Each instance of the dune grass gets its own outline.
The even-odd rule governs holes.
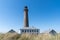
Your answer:
[[[43,34],[35,35],[25,34],[21,34],[23,35],[16,33],[7,33],[5,34],[0,34],[0,40],[60,40],[60,34],[55,35],[47,34]]]

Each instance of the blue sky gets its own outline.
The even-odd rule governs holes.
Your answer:
[[[26,6],[27,4],[29,11],[29,25],[32,26],[33,26],[40,29],[41,32],[44,32],[46,30],[53,29],[57,31],[58,32],[60,32],[59,29],[60,31],[60,1],[58,0],[0,0],[0,32],[6,32],[10,30],[10,29],[14,29],[15,31],[19,32],[19,29],[25,26],[23,24],[24,19],[23,21],[24,17],[24,6]]]

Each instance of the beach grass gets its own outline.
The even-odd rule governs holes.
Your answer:
[[[60,34],[53,35],[49,34],[42,34],[36,35],[30,34],[32,35],[28,34],[21,34],[23,35],[16,33],[6,33],[4,34],[0,34],[0,40],[60,40]]]

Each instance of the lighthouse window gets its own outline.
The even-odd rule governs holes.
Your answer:
[[[34,31],[33,29],[32,32]]]
[[[26,31],[29,32],[29,30]]]
[[[25,31],[26,33],[26,30]]]
[[[30,31],[31,33],[31,30]]]
[[[24,30],[21,31],[24,32]]]
[[[37,31],[38,33],[38,30]]]

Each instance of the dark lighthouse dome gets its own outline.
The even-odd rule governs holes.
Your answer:
[[[24,11],[28,11],[28,7],[26,5],[24,8]]]
[[[25,8],[28,8],[26,5]]]

